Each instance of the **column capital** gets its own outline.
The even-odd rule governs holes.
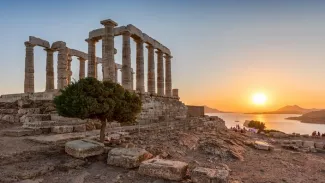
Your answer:
[[[149,44],[145,47],[148,49],[155,49],[155,47],[153,45]]]
[[[142,43],[143,45],[144,41],[142,38],[138,37],[137,37],[133,39],[135,40],[134,41],[137,43],[141,44]]]
[[[105,20],[100,21],[101,24],[105,26],[113,26],[114,27],[119,25],[114,21],[110,19],[107,19]]]
[[[27,41],[23,43],[26,45],[24,46],[28,47],[32,47],[36,46],[28,41]]]
[[[84,40],[86,41],[86,42],[95,44],[96,43],[100,40],[94,38],[90,38],[92,39],[88,38]]]
[[[126,30],[122,32],[122,35],[129,36],[131,36],[131,32],[128,30]]]
[[[55,50],[50,48],[46,48],[43,50],[49,53],[51,53],[55,52]]]
[[[163,52],[162,51],[158,49],[156,52],[158,54],[163,54]]]
[[[81,57],[77,57],[78,60],[81,61],[86,61],[87,59]]]
[[[165,53],[164,58],[169,59],[173,58],[173,56],[166,54]]]

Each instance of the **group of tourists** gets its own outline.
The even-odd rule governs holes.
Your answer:
[[[231,127],[230,130],[232,130],[236,132],[245,133],[247,132],[247,130],[244,126],[242,129],[239,125],[236,125],[236,127]]]
[[[325,137],[325,133],[321,134],[318,130],[318,132],[314,131],[313,133],[312,131],[312,136],[315,137]]]

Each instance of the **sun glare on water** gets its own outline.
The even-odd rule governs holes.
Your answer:
[[[255,93],[252,98],[253,103],[257,105],[264,105],[266,103],[267,99],[266,95],[263,93]]]

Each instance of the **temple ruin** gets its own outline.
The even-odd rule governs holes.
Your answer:
[[[71,65],[72,57],[76,57],[79,61],[79,78],[90,77],[98,78],[97,64],[102,64],[102,69],[103,81],[108,80],[118,82],[118,70],[121,70],[121,84],[125,89],[141,93],[143,104],[142,112],[139,116],[137,120],[154,121],[159,119],[181,118],[185,118],[187,109],[185,105],[179,101],[178,89],[172,89],[172,82],[171,63],[172,55],[168,48],[149,36],[133,25],[120,26],[112,20],[108,19],[100,22],[103,26],[103,28],[96,29],[89,32],[89,36],[85,40],[88,44],[88,53],[83,52],[73,48],[69,48],[67,43],[63,41],[56,41],[51,44],[47,41],[36,37],[30,36],[28,41],[25,42],[26,49],[25,64],[24,94],[17,94],[1,95],[0,102],[11,102],[19,99],[23,97],[27,97],[33,100],[52,100],[55,95],[57,95],[59,90],[64,88],[71,83],[71,75],[72,77]],[[46,84],[45,91],[35,93],[34,84],[34,46],[41,46],[46,52]],[[115,63],[114,55],[118,52],[114,44],[114,37],[122,35],[122,64]],[[131,67],[131,37],[136,43],[136,68],[134,71]],[[145,91],[144,52],[144,44],[148,50],[147,92]],[[102,39],[102,58],[96,57],[96,43]],[[54,74],[55,70],[53,52],[58,52],[56,69],[57,75],[57,88],[55,88]],[[135,72],[135,88],[133,82],[133,75]],[[88,71],[86,76],[85,70],[86,63]],[[157,73],[154,72],[157,63]],[[155,57],[157,61],[155,64]]]

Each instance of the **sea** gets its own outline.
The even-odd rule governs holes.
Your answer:
[[[267,129],[272,129],[284,132],[289,134],[294,133],[307,134],[311,135],[312,132],[315,131],[322,133],[325,133],[325,124],[319,124],[303,123],[299,121],[295,120],[288,120],[285,118],[290,117],[294,117],[299,116],[301,115],[293,114],[254,114],[232,113],[206,113],[206,115],[213,116],[217,116],[221,118],[225,121],[225,123],[228,128],[233,127],[234,127],[239,124],[242,128],[245,121],[246,120],[255,120],[260,121],[265,123]],[[239,121],[240,122],[235,122],[235,121]]]

